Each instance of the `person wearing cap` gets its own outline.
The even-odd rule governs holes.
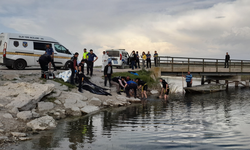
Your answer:
[[[45,55],[46,54],[51,56],[51,62],[49,64],[49,70],[51,70],[51,63],[54,69],[54,71],[56,71],[56,67],[54,63],[54,51],[52,47],[50,47],[50,44],[47,44],[46,47]]]
[[[107,63],[108,61],[108,56],[105,51],[103,51],[102,62],[102,67],[101,71],[104,71],[104,67],[109,63]]]
[[[77,51],[71,59],[71,71],[70,84],[74,85],[75,84],[74,79],[76,72],[78,71],[77,60],[79,53],[78,55]]]
[[[87,55],[88,53],[86,48],[84,48],[83,57],[82,58],[85,62],[86,64],[87,62]]]
[[[164,79],[160,78],[159,81],[161,82],[162,86],[162,88],[159,98],[162,98],[162,94],[164,93],[164,99],[167,100],[169,93],[169,85],[168,84]]]
[[[88,59],[87,57],[87,75],[89,75],[89,70],[90,72],[90,76],[94,75],[93,74],[93,68],[94,62],[99,58],[94,54],[92,49],[90,49],[90,51],[87,55]],[[94,61],[95,56],[96,58]]]
[[[104,71],[104,75],[105,79],[104,86],[108,85],[107,84],[107,78],[109,81],[109,85],[111,88],[111,77],[113,73],[113,71],[112,67],[111,62],[108,62],[108,65],[105,66]]]

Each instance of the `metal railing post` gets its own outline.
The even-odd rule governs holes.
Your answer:
[[[243,72],[243,61],[241,59],[241,72]]]
[[[218,59],[216,59],[216,72],[218,72]]]
[[[204,66],[205,68],[204,64],[205,66],[204,60],[203,58],[203,65],[202,72],[204,72]]]
[[[172,73],[173,71],[173,64],[174,58],[172,56]]]
[[[189,65],[190,61],[190,58],[188,58],[188,71],[190,71]]]

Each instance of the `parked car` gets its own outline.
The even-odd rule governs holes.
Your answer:
[[[73,55],[70,51],[53,38],[44,36],[29,35],[25,34],[11,33],[1,33],[0,36],[0,65],[3,65],[10,69],[15,69],[20,70],[24,69],[29,66],[39,66],[38,60],[40,56],[44,54],[46,49],[46,45],[49,44],[54,50],[54,62],[57,68],[63,67],[67,67],[70,59]]]
[[[120,68],[124,69],[125,67],[130,65],[130,61],[128,52],[126,51],[124,50],[126,49],[109,49],[111,50],[106,50],[106,52],[109,57],[108,61],[112,62],[112,65],[118,68]]]

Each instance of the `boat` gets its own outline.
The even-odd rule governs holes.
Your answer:
[[[200,85],[191,87],[184,87],[183,89],[188,93],[209,93],[222,91],[226,90],[226,84],[208,84],[204,85]]]

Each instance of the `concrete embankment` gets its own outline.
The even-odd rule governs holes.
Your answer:
[[[106,96],[93,94],[87,91],[79,93],[76,88],[70,88],[60,83],[50,80],[43,80],[39,79],[40,75],[40,71],[38,70],[28,73],[23,72],[21,73],[17,71],[13,74],[14,70],[1,70],[0,79],[0,89],[1,93],[0,98],[0,144],[3,144],[7,142],[14,142],[17,140],[29,140],[32,135],[39,132],[37,131],[55,128],[58,120],[68,117],[80,116],[98,111],[104,107],[121,106],[129,105],[133,102],[140,102],[141,99],[127,98],[123,92],[122,95],[117,95],[115,87],[112,87],[109,91],[113,96]],[[98,72],[90,80],[101,87],[103,84],[102,73]]]

